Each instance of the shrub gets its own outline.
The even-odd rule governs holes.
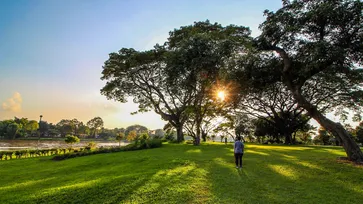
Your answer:
[[[96,148],[97,146],[98,145],[94,142],[92,141],[90,142],[89,142],[85,148],[87,150],[92,150]]]
[[[65,141],[67,144],[71,144],[71,146],[75,143],[81,142],[80,141],[80,140],[77,136],[67,135],[66,134]]]
[[[13,151],[4,151],[5,157],[6,160],[11,159],[12,159],[12,157],[14,153]]]
[[[143,133],[139,135],[138,136],[135,141],[136,144],[140,144],[140,147],[144,149],[145,148],[147,148],[147,140],[149,139],[149,135],[147,133]]]
[[[132,141],[136,140],[137,139],[137,135],[136,131],[133,131],[129,132],[127,136],[127,140],[131,142]]]
[[[15,151],[15,153],[16,159],[17,159],[21,158],[22,152],[20,151]]]
[[[149,140],[146,142],[148,147],[150,148],[154,148],[161,147],[162,145],[162,141],[159,139],[153,139]]]
[[[38,151],[34,150],[29,150],[29,156],[31,157],[35,157],[36,156],[36,152]]]
[[[170,141],[174,141],[175,139],[173,135],[174,134],[166,134],[164,138],[165,140]]]
[[[174,144],[181,143],[179,141],[175,140],[170,140],[169,143],[176,143]]]
[[[61,155],[57,155],[52,158],[52,160],[62,160],[77,157],[90,155],[104,153],[108,153],[124,151],[131,151],[144,149],[161,147],[163,145],[162,144],[161,140],[157,139],[150,139],[152,140],[147,140],[146,139],[144,143],[133,143],[126,146],[120,147],[115,147],[107,148],[101,147],[93,151],[86,151],[88,152],[82,151],[75,151],[72,153],[68,153]]]
[[[192,140],[188,140],[184,143],[189,144],[193,144],[193,141]]]
[[[142,140],[148,140],[149,138],[149,137],[148,133],[143,133],[139,135],[139,139]]]
[[[121,147],[122,150],[127,151],[137,150],[139,147],[140,146],[134,143],[130,143],[132,144],[129,144],[123,147]]]

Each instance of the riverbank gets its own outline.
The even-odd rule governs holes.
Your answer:
[[[38,141],[37,139],[27,139],[7,140],[1,139],[0,142],[0,151],[18,150],[33,149],[42,149],[61,148],[65,148],[70,147],[69,145],[64,142],[64,138],[56,138],[46,139],[42,138],[42,139]],[[93,139],[81,139],[80,143],[78,143],[71,146],[76,147],[83,147],[87,145],[91,141],[96,143],[97,147],[102,147],[119,146],[119,143],[116,141],[99,140]],[[126,142],[121,142],[121,146],[124,146],[130,143]]]

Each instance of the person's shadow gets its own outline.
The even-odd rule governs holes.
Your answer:
[[[240,177],[246,177],[247,175],[245,172],[244,168],[241,169],[240,167],[238,170],[237,168],[238,173]]]

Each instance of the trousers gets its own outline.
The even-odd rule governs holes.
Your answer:
[[[242,159],[243,153],[236,153],[234,154],[235,158],[235,162],[236,166],[238,166],[242,167]]]

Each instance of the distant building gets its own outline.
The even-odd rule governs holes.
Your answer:
[[[149,136],[153,137],[160,138],[164,137],[165,133],[162,129],[157,129],[155,130],[149,130],[148,132]]]

